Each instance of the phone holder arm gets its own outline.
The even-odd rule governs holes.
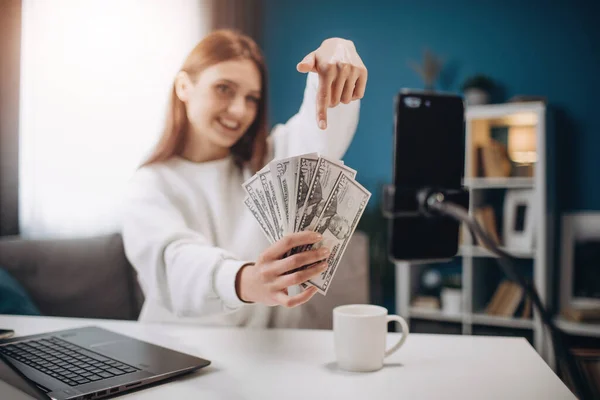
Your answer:
[[[468,209],[470,196],[469,191],[463,188],[453,189],[447,189],[436,187],[410,188],[398,188],[391,184],[383,186],[382,205],[382,213],[386,218],[391,219],[408,216],[412,216],[441,217],[439,213],[434,212],[428,205],[429,200],[438,196],[442,196],[440,200],[452,203]],[[403,204],[401,208],[397,208],[397,204]]]

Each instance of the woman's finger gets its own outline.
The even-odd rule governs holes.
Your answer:
[[[334,107],[338,105],[340,101],[344,87],[351,74],[352,66],[347,63],[337,63],[337,75],[332,85],[330,102],[329,103],[329,107]]]
[[[285,236],[281,239],[273,244],[262,253],[258,260],[258,263],[262,263],[279,259],[286,253],[293,248],[298,246],[314,244],[322,239],[322,237],[319,233],[310,231],[302,231]]]
[[[326,260],[324,260],[308,267],[308,268],[297,271],[292,274],[280,276],[275,283],[275,288],[281,290],[285,288],[303,283],[319,275],[326,270],[328,264]]]
[[[350,103],[353,99],[353,96],[357,81],[360,75],[360,71],[354,67],[348,79],[346,80],[342,94],[340,99],[341,103],[346,104]]]
[[[355,86],[353,95],[352,100],[360,99],[364,96],[366,85],[368,74],[366,68],[361,68],[360,71],[359,76],[356,82],[356,86]]]
[[[317,119],[319,128],[324,130],[327,126],[327,109],[329,105],[331,96],[331,86],[336,74],[336,70],[335,66],[329,65],[319,72],[319,84],[317,98],[317,105],[316,109],[317,113]]]
[[[299,64],[298,62],[297,69],[298,71],[304,73],[312,72],[316,72],[315,53],[316,52],[312,52],[305,56],[304,58]]]
[[[273,272],[276,276],[284,275],[289,272],[325,259],[329,256],[329,249],[322,247],[324,248],[314,249],[303,251],[287,257],[274,263]]]
[[[314,287],[310,287],[301,293],[297,295],[291,297],[287,295],[282,292],[277,292],[274,297],[274,300],[279,304],[285,307],[291,308],[305,303],[311,299],[317,292],[317,289]]]

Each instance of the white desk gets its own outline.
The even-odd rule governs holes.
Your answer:
[[[454,335],[411,334],[403,348],[386,360],[386,365],[382,370],[372,373],[351,373],[338,370],[335,363],[332,332],[307,330],[260,330],[217,328],[202,328],[131,322],[40,317],[17,317],[0,315],[0,327],[15,329],[17,336],[90,325],[96,325],[160,345],[206,358],[212,361],[211,366],[177,381],[123,396],[124,399],[262,399],[476,399],[575,399],[570,391],[544,362],[525,339]]]

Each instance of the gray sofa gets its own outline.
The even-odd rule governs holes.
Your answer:
[[[135,271],[126,258],[120,233],[89,238],[57,239],[26,239],[12,236],[0,237],[0,265],[15,277],[28,292],[43,315],[55,316],[134,320],[138,317],[143,301],[143,295],[137,282]],[[351,239],[327,296],[317,295],[306,305],[301,327],[317,329],[332,329],[331,311],[336,305],[369,302],[368,239],[364,233],[356,231]]]

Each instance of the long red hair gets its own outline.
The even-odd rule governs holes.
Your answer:
[[[221,62],[238,59],[247,59],[253,61],[260,72],[261,78],[261,94],[256,118],[245,134],[230,149],[234,161],[240,168],[249,167],[254,173],[264,166],[267,149],[267,73],[263,55],[255,41],[247,36],[232,30],[223,29],[213,31],[197,44],[187,57],[180,71],[185,71],[193,81],[204,69]],[[174,82],[171,91],[165,125],[160,138],[149,158],[141,165],[144,166],[159,162],[165,161],[176,155],[182,155],[187,139],[189,123],[185,105],[177,96]]]

